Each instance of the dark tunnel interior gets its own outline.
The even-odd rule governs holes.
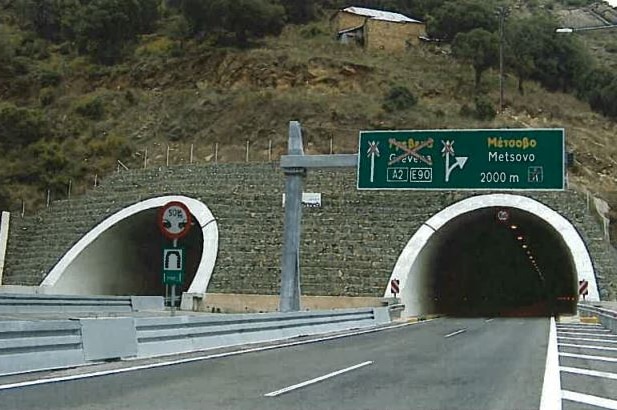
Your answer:
[[[484,208],[458,216],[440,229],[432,236],[427,245],[431,250],[426,260],[428,272],[427,291],[433,293],[428,299],[433,305],[429,310],[435,313],[453,316],[484,317],[503,316],[549,316],[553,314],[572,314],[576,308],[576,273],[572,257],[563,239],[550,225],[538,216],[518,209]],[[501,212],[502,218],[507,220],[500,220],[497,215]]]
[[[54,287],[56,292],[66,294],[105,295],[146,295],[165,296],[166,290],[162,280],[163,260],[163,248],[173,248],[173,242],[163,236],[156,223],[157,209],[148,209],[124,219],[108,229],[98,237],[70,264]],[[185,273],[182,285],[177,286],[176,295],[187,291],[197,271],[201,258],[203,247],[203,235],[198,223],[194,221],[194,226],[184,238],[179,239],[178,246],[185,249]]]

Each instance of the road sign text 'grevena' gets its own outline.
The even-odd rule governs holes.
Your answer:
[[[563,129],[484,129],[480,130],[417,130],[395,131],[360,131],[357,183],[358,189],[467,190],[563,190],[565,186],[565,138]]]

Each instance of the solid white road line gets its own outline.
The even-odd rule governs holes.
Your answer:
[[[458,330],[449,334],[445,335],[444,338],[448,338],[462,333],[465,332],[466,332],[467,329],[462,329]]]
[[[617,351],[617,348],[613,347],[606,347],[598,346],[584,345],[565,343],[559,343],[560,348],[561,347],[572,347],[585,349],[596,350]]]
[[[600,342],[604,343],[613,344],[617,343],[617,340],[598,339],[594,338],[585,338],[573,337],[559,336],[558,334],[558,339],[561,340],[576,340],[581,341],[596,342]]]
[[[586,333],[572,332],[562,332],[558,330],[557,333],[558,337],[561,337],[561,335],[571,335],[586,336],[590,336],[606,338],[608,339],[613,338],[617,338],[617,335],[609,334]]]
[[[575,374],[591,376],[603,378],[617,380],[617,373],[612,373],[600,371],[570,367],[559,367],[561,372],[573,373]]]
[[[567,400],[599,407],[606,409],[617,410],[617,401],[596,396],[589,395],[570,391],[564,390],[562,393],[562,399]]]
[[[547,350],[545,369],[540,406],[540,410],[561,410],[562,406],[558,351],[557,342],[555,321],[554,317],[551,317]]]
[[[598,356],[588,355],[583,355],[571,353],[560,352],[559,355],[560,356],[573,358],[589,360],[593,360],[609,362],[617,362],[617,357]]]
[[[491,319],[487,319],[486,318],[485,323],[488,323],[494,320],[494,318],[489,318]]]
[[[275,397],[288,392],[328,379],[371,364],[374,363],[371,361],[367,361],[344,369],[343,369],[312,379],[308,380],[304,382],[289,386],[282,389],[265,394],[264,396],[269,397]]]
[[[349,333],[318,338],[310,340],[291,342],[281,344],[244,349],[228,352],[174,360],[167,361],[129,367],[114,369],[71,375],[45,378],[5,384],[0,384],[0,391],[16,388],[43,384],[61,382],[116,374],[162,367],[181,364],[227,357],[282,348],[314,343],[347,337],[393,329],[416,324],[427,323],[435,319],[431,319],[420,322],[414,323],[404,323],[397,325],[382,328],[361,330]]]

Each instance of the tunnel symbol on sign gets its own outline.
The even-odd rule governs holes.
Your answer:
[[[169,271],[181,271],[183,263],[183,255],[181,249],[164,249],[164,270]]]

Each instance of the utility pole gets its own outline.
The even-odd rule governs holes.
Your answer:
[[[500,93],[499,108],[499,112],[503,112],[504,106],[504,25],[506,16],[509,14],[509,8],[503,6],[498,7],[499,25],[499,79]]]

